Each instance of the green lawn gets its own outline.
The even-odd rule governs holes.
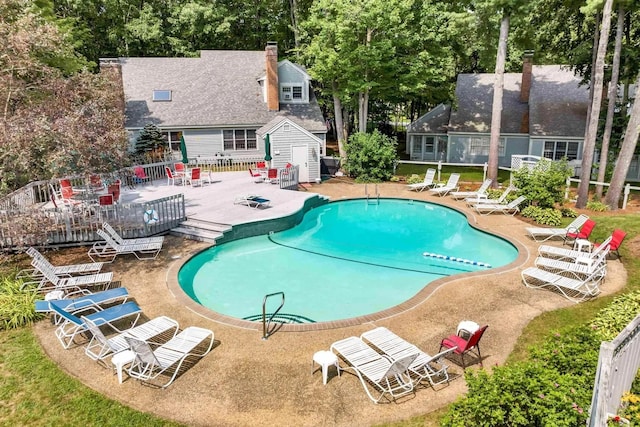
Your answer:
[[[460,173],[460,182],[475,182],[480,183],[483,181],[484,173],[482,167],[445,166],[443,166],[441,172],[441,181],[446,181],[451,173]],[[437,170],[437,166],[429,165],[407,164],[399,164],[396,171],[396,176],[403,176],[407,177],[413,174],[424,176],[428,168],[433,168]],[[501,184],[508,184],[510,175],[509,171],[499,170],[498,173],[498,182]]]

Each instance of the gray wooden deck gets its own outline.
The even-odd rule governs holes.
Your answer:
[[[255,183],[253,178],[246,172],[222,172],[213,174],[213,183],[205,183],[201,186],[195,187],[179,185],[168,185],[166,180],[157,180],[144,185],[138,185],[133,189],[123,188],[120,203],[139,203],[181,193],[185,195],[186,214],[188,219],[229,225],[233,225],[282,217],[296,212],[302,208],[306,200],[318,194],[312,192],[284,190],[275,185],[268,183]],[[271,201],[267,208],[254,208],[233,202],[241,195],[258,195]]]

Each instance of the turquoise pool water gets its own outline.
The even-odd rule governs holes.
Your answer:
[[[180,270],[178,278],[181,287],[195,301],[212,310],[236,318],[249,318],[261,314],[264,295],[284,291],[286,301],[282,312],[316,322],[351,318],[387,309],[406,301],[435,279],[456,274],[506,265],[518,256],[516,248],[507,241],[470,227],[465,216],[454,210],[430,203],[399,199],[380,199],[379,204],[368,204],[364,199],[335,202],[310,210],[299,225],[285,231],[233,241],[204,251],[189,260]],[[426,256],[424,252],[467,260],[462,262]],[[269,299],[267,312],[275,310],[280,302],[280,298]]]

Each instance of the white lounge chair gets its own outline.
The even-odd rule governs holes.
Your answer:
[[[178,322],[166,316],[160,316],[120,332],[114,336],[107,338],[98,325],[88,318],[83,315],[81,318],[93,336],[85,348],[85,354],[94,360],[99,361],[112,354],[128,349],[129,346],[124,337],[131,337],[146,341],[151,339],[161,334],[165,334],[173,330],[171,338],[175,337],[179,328]]]
[[[428,168],[425,174],[425,177],[422,183],[409,184],[406,186],[408,190],[422,192],[424,189],[433,187],[435,184],[434,180],[436,172],[436,170],[432,168]]]
[[[451,354],[455,349],[451,348],[432,356],[419,349],[418,347],[410,343],[384,327],[379,327],[364,333],[360,336],[364,341],[371,344],[393,360],[398,360],[407,355],[418,354],[417,358],[413,362],[409,367],[409,371],[417,375],[419,381],[427,379],[433,387],[444,382],[449,383],[448,367],[444,362],[447,356]]]
[[[606,258],[609,252],[608,246],[589,262],[565,261],[553,258],[548,258],[540,256],[536,258],[535,265],[540,268],[565,275],[571,274],[578,279],[584,278],[599,273],[603,278],[606,274]]]
[[[584,224],[589,218],[587,215],[582,214],[577,217],[569,224],[563,228],[533,227],[527,227],[526,230],[535,241],[542,242],[554,238],[561,238],[566,241],[567,233],[576,233]]]
[[[609,236],[591,252],[586,252],[548,245],[540,245],[538,249],[539,255],[549,258],[554,258],[566,261],[580,262],[586,264],[592,264],[602,251],[608,250],[613,236]]]
[[[349,365],[341,370],[352,369],[360,380],[368,396],[375,404],[388,394],[394,400],[409,393],[413,392],[414,386],[408,368],[418,356],[417,353],[404,356],[394,361],[386,356],[380,354],[358,337],[353,336],[336,342],[330,346],[330,350],[346,361]],[[378,396],[373,396],[371,388],[375,391]]]
[[[429,189],[429,193],[436,194],[442,197],[448,194],[449,192],[458,190],[458,183],[460,176],[458,173],[452,173],[449,177],[448,181],[445,185]]]
[[[145,382],[150,382],[172,369],[173,373],[167,382],[160,386],[164,388],[171,384],[177,376],[182,365],[189,356],[201,358],[211,350],[214,340],[214,333],[210,330],[192,326],[185,329],[176,335],[172,339],[153,350],[147,342],[129,336],[124,336],[130,348],[137,356],[128,371],[130,376]],[[205,350],[197,350],[202,344],[206,345]]]
[[[493,199],[481,197],[473,197],[465,198],[465,202],[467,206],[472,207],[478,204],[488,203],[491,204],[505,204],[506,198],[511,192],[515,190],[515,187],[509,185],[501,194],[497,199]]]
[[[80,334],[87,331],[87,326],[80,317],[81,313],[77,312],[73,314],[67,311],[55,301],[51,301],[51,307],[58,317],[59,315],[62,320],[55,332],[56,336],[65,349],[69,348],[75,342],[75,338]],[[91,314],[84,314],[84,316],[99,326],[105,324],[111,324],[116,321],[132,316],[136,317],[131,324],[135,325],[142,311],[140,307],[133,301],[129,301],[122,304],[112,306],[103,310],[96,310],[94,306],[88,307],[81,311]]]
[[[139,238],[130,238],[126,239],[121,237],[117,231],[107,222],[103,222],[102,227],[113,239],[116,242],[121,245],[156,244],[163,244],[164,240],[164,236],[158,236]]]
[[[42,274],[41,280],[34,282],[24,282],[21,288],[25,289],[37,282],[37,286],[36,291],[45,293],[56,290],[61,290],[65,291],[74,290],[78,290],[89,287],[96,287],[104,289],[111,283],[113,276],[113,272],[102,273],[87,275],[61,277],[54,272],[50,263],[34,259],[31,264]]]
[[[533,288],[550,288],[558,290],[562,295],[571,301],[577,303],[596,296],[600,293],[599,284],[602,278],[598,271],[583,279],[579,279],[572,277],[567,277],[535,267],[530,267],[522,271],[521,275],[525,286]]]
[[[486,179],[479,188],[475,191],[454,191],[449,194],[451,197],[457,200],[469,198],[482,199],[487,199],[487,191],[491,185],[493,179]]]
[[[499,204],[483,203],[474,205],[474,208],[479,214],[484,215],[488,215],[493,213],[500,212],[504,214],[514,215],[520,210],[519,206],[525,199],[526,201],[526,196],[520,196],[506,205]]]
[[[118,243],[108,234],[103,230],[99,229],[95,232],[105,240],[94,244],[88,251],[88,255],[93,261],[96,258],[111,258],[108,262],[112,262],[116,256],[126,254],[134,254],[139,260],[146,259],[155,259],[161,251],[163,243],[162,242],[123,244]]]
[[[100,262],[83,263],[55,266],[41,253],[36,249],[30,246],[25,252],[35,260],[39,260],[42,264],[47,264],[56,275],[63,276],[89,274],[94,274],[99,272],[102,268],[104,263]],[[16,278],[24,278],[28,277],[33,278],[38,278],[42,277],[42,273],[37,268],[33,267],[32,269],[28,269],[22,270],[17,274]]]

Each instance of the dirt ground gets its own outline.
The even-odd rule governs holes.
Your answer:
[[[504,363],[524,327],[539,314],[572,304],[557,293],[526,288],[521,282],[520,270],[533,264],[538,244],[528,238],[524,229],[528,224],[516,218],[499,214],[478,216],[449,198],[407,191],[403,184],[388,183],[377,186],[381,196],[428,200],[453,206],[467,213],[470,223],[480,229],[490,231],[509,239],[520,248],[520,258],[505,268],[452,278],[439,285],[416,306],[392,317],[346,328],[304,332],[280,332],[263,341],[260,331],[238,328],[207,319],[185,306],[169,285],[177,264],[208,245],[167,235],[163,250],[156,261],[138,261],[133,257],[120,257],[104,270],[115,272],[115,279],[133,295],[148,319],[165,314],[179,321],[181,327],[195,325],[212,329],[215,334],[215,346],[211,352],[188,369],[167,389],[151,388],[128,378],[120,386],[113,371],[87,358],[81,345],[64,351],[53,334],[55,327],[48,321],[39,322],[34,328],[44,350],[64,371],[103,394],[133,408],[194,426],[262,426],[285,425],[310,426],[366,426],[405,419],[430,412],[452,402],[466,391],[461,367],[452,360],[449,367],[453,377],[451,384],[435,388],[420,385],[414,394],[395,402],[375,405],[367,397],[358,378],[347,371],[339,377],[330,369],[328,385],[323,385],[321,372],[311,372],[312,354],[343,338],[359,334],[378,326],[385,326],[430,354],[437,353],[441,338],[453,333],[461,320],[471,320],[490,326],[481,342],[484,369]],[[364,196],[364,187],[344,180],[332,180],[309,188],[335,199]],[[620,261],[609,260],[607,279],[602,287],[603,295],[619,291],[626,282],[626,273]],[[86,247],[46,253],[55,265],[70,262],[87,262]],[[638,242],[625,242],[636,247]],[[470,369],[480,369],[477,363]]]

